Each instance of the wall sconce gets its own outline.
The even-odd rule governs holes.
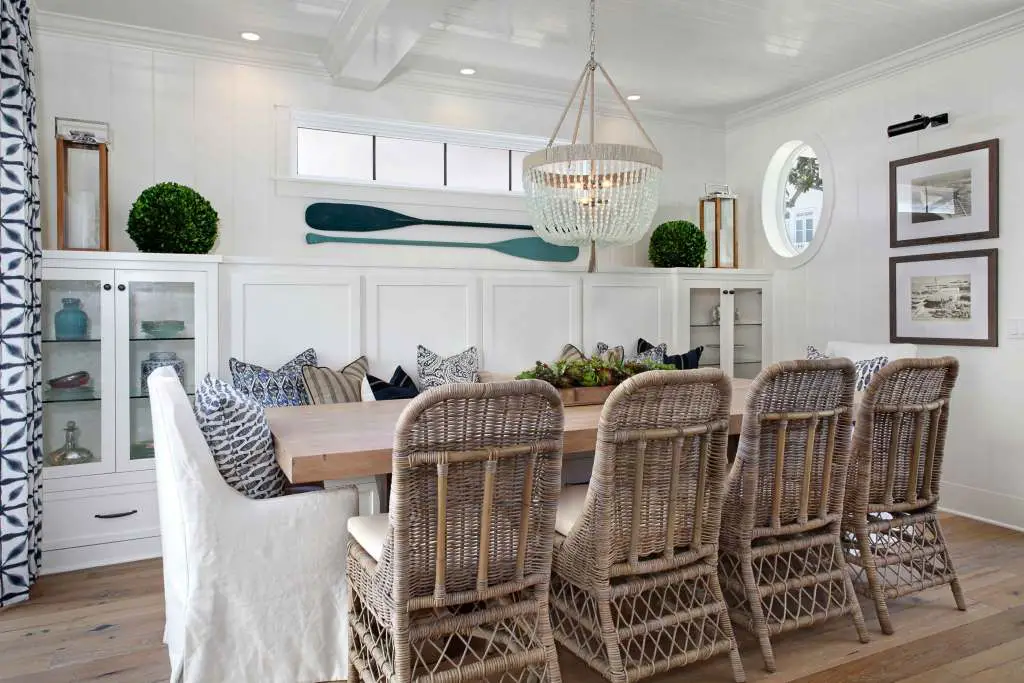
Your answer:
[[[736,205],[737,195],[733,194],[728,185],[705,184],[705,195],[700,200],[700,226],[707,240],[708,250],[705,259],[705,267],[726,268],[738,268],[738,238],[736,226]]]
[[[949,113],[943,113],[933,116],[926,116],[917,114],[910,120],[890,125],[887,129],[887,134],[890,138],[900,135],[923,130],[930,126],[935,127],[949,124]]]
[[[90,250],[107,251],[109,234],[108,217],[108,127],[106,123],[70,119],[56,118],[57,165],[57,248],[63,250]]]

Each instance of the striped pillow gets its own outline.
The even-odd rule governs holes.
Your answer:
[[[312,404],[330,404],[354,402],[361,402],[361,384],[368,371],[368,362],[365,356],[361,356],[340,370],[336,371],[326,367],[319,367],[310,365],[302,367],[302,375],[305,388]]]
[[[564,345],[556,361],[566,362],[580,360],[584,360],[586,357],[584,353],[577,347],[570,343]]]

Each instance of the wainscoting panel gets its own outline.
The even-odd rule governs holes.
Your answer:
[[[503,373],[515,373],[530,368],[537,361],[552,362],[565,343],[582,344],[581,311],[581,280],[578,275],[483,277],[483,346],[487,351],[486,370]]]
[[[245,267],[231,272],[231,314],[230,355],[274,369],[309,347],[316,348],[320,365],[339,368],[362,354],[361,333],[361,279],[357,272],[323,268],[276,268]]]
[[[416,351],[420,344],[443,356],[453,355],[475,345],[480,346],[480,310],[479,279],[474,276],[446,273],[442,271],[422,271],[406,274],[368,275],[366,283],[366,298],[367,352],[372,373],[388,379],[397,364],[411,376],[416,377]]]
[[[623,345],[628,355],[634,351],[638,336],[655,343],[666,342],[672,349],[677,341],[673,324],[673,282],[671,274],[659,275],[604,275],[598,274],[585,277],[583,287],[583,332],[584,352],[591,353],[597,342],[605,342],[611,346]]]

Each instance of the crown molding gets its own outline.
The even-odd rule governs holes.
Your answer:
[[[570,93],[569,89],[557,90],[505,83],[477,78],[469,78],[418,70],[408,70],[397,74],[389,83],[419,90],[474,98],[505,101],[513,100],[517,103],[560,109],[564,107]],[[631,105],[641,121],[654,120],[677,125],[684,125],[720,131],[726,130],[723,117],[708,113],[671,111]],[[602,106],[599,102],[598,113],[600,117],[629,119],[628,114],[619,107]]]
[[[735,112],[727,116],[725,121],[727,129],[739,128],[764,118],[783,113],[873,82],[885,79],[922,65],[993,42],[1024,30],[1024,7],[999,16],[839,75],[781,96]]]
[[[287,51],[180,33],[110,22],[46,11],[38,11],[33,14],[35,31],[40,35],[55,35],[148,49],[175,54],[214,59],[243,65],[281,69],[313,76],[328,77],[328,72],[316,54]]]

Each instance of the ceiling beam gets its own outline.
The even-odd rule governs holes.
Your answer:
[[[441,20],[451,0],[349,0],[328,36],[321,58],[328,71],[339,85],[370,90],[379,87],[426,32],[432,22]]]

